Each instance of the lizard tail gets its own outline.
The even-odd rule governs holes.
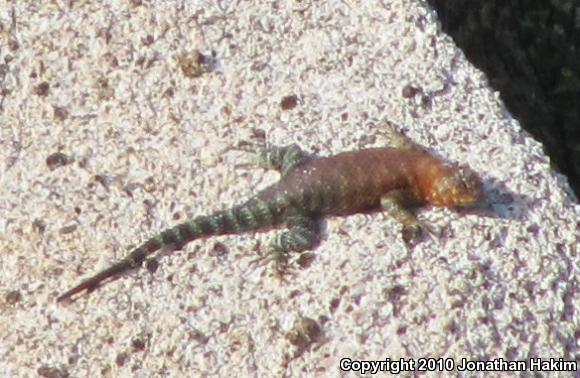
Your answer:
[[[193,240],[210,236],[238,233],[255,230],[278,224],[280,219],[281,210],[271,206],[259,199],[255,198],[243,204],[227,210],[217,212],[208,216],[200,216],[168,229],[151,238],[131,252],[128,256],[106,269],[87,279],[58,297],[57,302],[66,300],[83,291],[91,292],[101,285],[103,281],[121,274],[131,269],[140,267],[146,258],[163,247],[173,245],[179,248]]]

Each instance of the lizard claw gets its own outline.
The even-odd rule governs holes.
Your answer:
[[[244,141],[240,141],[237,145],[227,147],[222,152],[237,151],[247,152],[254,153],[262,149],[267,148],[267,146],[265,142]]]
[[[409,246],[413,246],[417,244],[424,239],[426,233],[425,229],[421,224],[417,223],[413,223],[409,225],[404,225],[402,229],[402,237],[405,244]]]
[[[402,231],[402,238],[406,245],[412,247],[424,240],[428,237],[432,237],[435,233],[435,231],[430,225],[416,222],[409,225],[404,225]]]
[[[251,261],[250,264],[258,267],[264,266],[273,263],[276,271],[280,277],[286,272],[288,268],[289,262],[288,254],[284,252],[274,250]]]
[[[243,152],[252,154],[251,162],[240,163],[233,166],[237,169],[249,169],[254,168],[257,166],[266,168],[266,165],[261,157],[263,151],[267,150],[267,146],[265,142],[240,141],[237,145],[228,147],[221,152],[224,153],[234,151]]]
[[[254,265],[258,267],[266,265],[272,262],[276,263],[277,264],[283,260],[287,262],[288,258],[287,259],[286,253],[278,251],[272,251],[268,253],[255,259],[250,262],[250,265]]]

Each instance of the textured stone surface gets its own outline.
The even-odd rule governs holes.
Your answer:
[[[0,134],[0,341],[0,376],[108,376],[261,375],[336,375],[340,358],[367,359],[438,357],[480,359],[579,358],[579,210],[564,179],[552,171],[540,145],[525,134],[506,111],[486,81],[439,28],[433,11],[412,1],[311,4],[299,1],[248,5],[219,2],[160,2],[118,1],[105,6],[82,2],[18,2],[0,5],[1,60],[5,67]],[[466,162],[483,177],[490,205],[480,211],[462,214],[443,209],[423,209],[418,216],[433,227],[433,236],[410,251],[399,238],[396,223],[381,213],[329,219],[313,262],[281,281],[269,269],[250,265],[270,234],[234,236],[198,241],[163,259],[154,275],[143,269],[118,280],[68,306],[55,304],[56,295],[120,256],[144,238],[190,214],[201,214],[230,205],[276,179],[276,174],[236,167],[249,159],[244,153],[223,151],[228,147],[265,133],[269,143],[293,142],[322,155],[373,144],[387,119],[399,124],[412,139],[449,160]],[[207,57],[216,52],[212,72],[200,74],[196,67],[197,48]],[[280,106],[282,99],[297,95],[295,107]],[[320,325],[319,341],[309,346],[310,335],[319,333],[312,319]]]

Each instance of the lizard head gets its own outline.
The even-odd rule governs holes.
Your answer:
[[[481,181],[475,172],[467,167],[454,164],[452,165],[446,165],[442,166],[438,173],[433,179],[429,196],[429,202],[434,205],[438,206],[455,207],[472,207],[480,204],[483,199],[483,190]]]

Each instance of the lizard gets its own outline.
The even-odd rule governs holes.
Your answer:
[[[329,157],[313,157],[294,144],[286,146],[263,146],[255,150],[261,166],[278,170],[281,176],[279,181],[266,188],[239,205],[207,215],[193,217],[152,237],[134,249],[124,258],[60,295],[56,302],[65,301],[84,291],[91,292],[107,280],[139,267],[155,252],[170,245],[179,250],[186,244],[194,240],[212,236],[260,231],[285,224],[288,229],[276,235],[270,245],[271,254],[277,258],[289,253],[306,251],[320,242],[320,221],[323,217],[333,215],[345,215],[377,209],[382,209],[402,224],[402,237],[407,244],[419,239],[423,233],[423,226],[412,211],[416,207],[427,205],[457,208],[478,206],[483,199],[482,182],[476,173],[467,166],[454,163],[447,163],[401,134],[395,133],[387,146],[344,152]]]

